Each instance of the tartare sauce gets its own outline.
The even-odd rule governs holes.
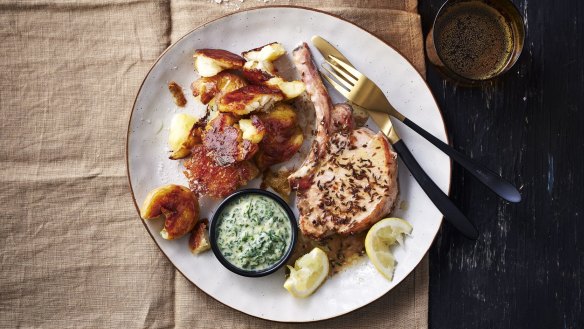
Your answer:
[[[290,221],[286,212],[276,201],[266,196],[258,194],[248,194],[236,198],[222,210],[218,217],[216,236],[217,245],[224,258],[236,267],[250,271],[257,271],[266,269],[277,263],[285,254],[291,243],[292,235]]]

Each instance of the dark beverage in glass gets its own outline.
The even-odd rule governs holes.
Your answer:
[[[450,0],[443,5],[436,18],[427,45],[430,60],[449,76],[457,80],[471,82],[488,80],[508,70],[516,61],[522,49],[524,34],[522,20],[517,9],[507,0],[502,1],[470,0]]]

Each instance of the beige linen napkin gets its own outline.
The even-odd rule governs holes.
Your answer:
[[[162,51],[186,32],[209,20],[240,9],[267,4],[290,4],[310,6],[339,15],[373,32],[400,50],[423,73],[424,67],[421,28],[415,0],[321,1],[259,1],[255,0],[205,1],[64,1],[10,1],[0,4],[0,178],[0,242],[0,327],[34,327],[87,328],[104,327],[141,328],[191,327],[196,328],[265,327],[276,328],[293,326],[256,319],[222,305],[188,282],[157,248],[140,222],[129,193],[124,157],[127,124],[134,97],[145,74]],[[348,315],[314,324],[310,327],[392,328],[427,328],[428,266],[426,257],[415,271],[396,288],[377,301]]]

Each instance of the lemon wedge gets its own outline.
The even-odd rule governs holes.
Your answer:
[[[386,278],[390,281],[392,280],[395,266],[395,259],[389,248],[397,241],[400,245],[403,244],[403,234],[411,234],[412,226],[405,220],[398,218],[385,218],[380,221],[371,227],[367,234],[365,241],[365,250],[370,260],[378,271]]]
[[[312,294],[322,283],[326,278],[329,272],[329,261],[325,252],[318,248],[315,248],[295,261],[294,267],[288,266],[290,270],[290,275],[284,284],[284,288],[288,290],[293,296],[300,298],[305,298]]]

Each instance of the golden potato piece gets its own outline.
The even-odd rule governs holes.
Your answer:
[[[259,117],[266,129],[266,134],[259,145],[259,150],[256,156],[256,163],[260,170],[264,170],[275,164],[289,160],[300,148],[303,142],[303,137],[302,130],[297,125],[295,110],[289,104],[281,103],[277,103],[273,110],[267,113],[261,113]]]
[[[210,157],[214,159],[219,166],[223,166],[250,159],[254,156],[258,149],[258,144],[243,138],[243,133],[238,124],[235,116],[229,113],[220,113],[208,123],[203,136],[203,143],[208,151]],[[254,122],[259,134],[263,134],[264,127],[256,116],[255,119],[249,119]]]
[[[162,217],[161,216],[165,218],[164,227],[160,233],[163,238],[169,240],[180,238],[192,230],[199,219],[199,210],[198,197],[190,190],[184,186],[174,185],[167,185],[152,190],[147,196],[143,203],[141,210],[141,216],[144,220]]]
[[[281,91],[285,95],[285,99],[288,100],[297,97],[305,91],[305,84],[301,81],[286,81],[282,78],[278,76],[271,62],[247,61],[243,68],[243,76],[252,84],[267,86]]]
[[[218,101],[218,109],[222,112],[229,112],[241,116],[248,114],[255,111],[266,111],[272,107],[274,103],[284,99],[284,94],[279,90],[263,86],[253,85],[249,85],[223,95]]]
[[[238,89],[247,85],[247,82],[241,77],[233,73],[225,71],[211,77],[202,77],[193,82],[191,86],[192,92],[194,97],[199,97],[202,104],[207,104],[220,94],[232,91]]]
[[[282,44],[275,42],[268,44],[242,53],[242,55],[246,60],[251,61],[273,61],[277,59],[286,53],[286,51]]]
[[[202,127],[199,120],[185,113],[181,113],[174,116],[171,122],[168,143],[172,151],[173,151],[169,158],[173,160],[184,158],[190,154],[190,149],[196,144],[201,142]]]
[[[264,170],[275,164],[277,164],[288,160],[293,157],[295,153],[299,150],[302,145],[304,139],[303,138],[302,130],[298,127],[293,127],[291,136],[287,138],[285,137],[286,133],[280,134],[276,133],[270,134],[269,129],[267,135],[270,138],[264,138],[260,144],[260,148],[256,155],[256,164],[260,170]]]
[[[198,120],[194,117],[185,113],[180,113],[173,116],[171,122],[168,140],[168,143],[172,151],[178,150],[187,139],[190,131],[193,126]]]
[[[271,111],[264,113],[259,113],[258,116],[265,126],[269,125],[271,130],[281,130],[288,131],[292,128],[297,124],[297,115],[295,109],[289,104],[281,102],[277,102],[274,106]]]
[[[235,54],[225,50],[217,49],[197,49],[194,54],[194,66],[196,71],[203,77],[211,77],[226,69],[241,69],[245,63],[245,59]]]
[[[300,81],[285,81],[279,77],[274,77],[265,82],[266,85],[272,87],[279,89],[285,95],[285,99],[288,100],[295,98],[302,94],[306,89],[304,82]]]
[[[260,62],[256,61],[249,61],[245,63],[242,71],[243,75],[250,83],[254,84],[263,85],[267,81],[275,77],[276,75],[276,70],[271,62],[263,61]]]
[[[238,124],[242,132],[242,138],[256,144],[260,142],[263,138],[265,134],[265,127],[257,115],[253,115],[248,119],[240,119]]]
[[[211,249],[210,241],[209,240],[208,227],[209,223],[207,219],[203,219],[197,223],[194,229],[193,229],[189,238],[189,248],[193,254],[198,254],[205,251]]]

